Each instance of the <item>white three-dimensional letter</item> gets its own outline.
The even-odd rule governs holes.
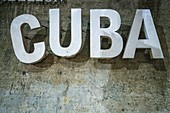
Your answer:
[[[45,46],[44,42],[35,43],[34,46],[35,49],[33,53],[27,53],[25,50],[25,48],[23,42],[23,36],[21,30],[21,25],[23,25],[25,23],[29,24],[30,28],[32,29],[40,27],[39,21],[37,20],[35,16],[27,14],[23,14],[23,15],[17,17],[12,21],[10,30],[11,34],[11,37],[14,50],[16,56],[21,62],[26,63],[34,63],[42,59],[45,53]]]
[[[90,25],[90,56],[93,58],[112,58],[117,56],[121,53],[123,46],[123,42],[122,38],[116,31],[120,28],[121,22],[120,15],[115,10],[105,9],[92,9],[94,10],[90,10]],[[101,47],[101,36],[107,36],[111,38],[112,44],[110,48],[106,50],[102,50]],[[100,28],[100,17],[105,17],[109,18],[110,22],[110,26],[107,28]]]
[[[50,9],[50,13],[49,11],[50,17],[50,45],[51,49],[55,55],[61,56],[64,57],[70,57],[74,56],[80,51],[82,43],[82,37],[81,14],[81,9],[71,9],[71,42],[69,46],[70,47],[62,47],[60,43],[60,22],[59,9]]]
[[[144,9],[138,9],[136,12],[136,14],[134,20],[129,36],[126,46],[125,51],[123,57],[124,58],[134,58],[135,54],[136,48],[150,48],[151,50],[152,55],[151,57],[156,59],[159,58],[164,58],[161,47],[159,41],[158,37],[154,24],[151,14],[150,10]],[[144,30],[146,38],[147,39],[138,39],[139,37],[140,32],[142,24],[142,21],[144,21]]]

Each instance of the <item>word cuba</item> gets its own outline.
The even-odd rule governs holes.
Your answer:
[[[90,58],[113,58],[117,56],[122,52],[123,46],[123,40],[120,34],[116,32],[120,28],[121,24],[121,19],[119,14],[117,11],[110,9],[91,9],[90,12]],[[156,59],[162,59],[164,58],[157,33],[155,27],[151,14],[150,9],[137,9],[128,39],[126,44],[124,53],[122,58],[126,58],[130,59],[134,58],[136,49],[140,48],[145,49],[150,49],[151,54],[151,58]],[[82,45],[82,23],[81,8],[72,8],[71,11],[71,41],[69,47],[62,47],[60,43],[60,9],[49,9],[49,44],[52,51],[55,55],[62,57],[73,57],[81,51]],[[45,43],[43,42],[34,43],[34,51],[31,53],[27,53],[24,47],[23,40],[23,36],[21,27],[25,22],[29,25],[31,29],[39,28],[40,24],[38,20],[35,16],[28,14],[24,14],[17,17],[12,21],[10,29],[11,37],[14,51],[16,56],[21,62],[26,63],[34,63],[40,61],[44,56],[46,50]],[[105,36],[109,38],[112,42],[110,48],[106,49],[101,49],[101,36]],[[101,21],[101,17],[109,18],[109,27],[105,28],[100,28]],[[144,23],[144,27],[145,39],[139,39],[139,36],[142,25],[142,21]]]

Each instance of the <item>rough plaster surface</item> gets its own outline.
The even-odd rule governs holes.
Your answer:
[[[58,4],[36,4],[32,3],[24,4],[25,3],[17,4],[0,4],[0,84],[0,113],[80,113],[158,113],[170,113],[170,66],[169,58],[170,38],[170,15],[170,7],[169,9],[170,1],[166,0],[156,0],[152,1],[148,0],[111,0],[71,0],[66,3]],[[117,10],[120,14],[122,20],[122,24],[119,32],[124,40],[124,44],[125,46],[136,9],[141,8],[147,8],[151,9],[154,20],[161,43],[162,48],[165,56],[165,60],[151,60],[147,50],[138,50],[134,60],[122,60],[122,54],[115,58],[102,60],[89,58],[89,17],[89,11],[93,8],[101,9],[106,8]],[[62,44],[65,46],[69,45],[70,37],[70,8],[82,8],[83,24],[83,32],[84,46],[81,51],[76,57],[69,59],[61,58],[54,55],[49,48],[48,39],[48,29],[49,31],[48,22],[49,15],[48,12],[49,8],[61,8],[61,26]],[[25,13],[33,14],[39,19],[42,26],[38,31],[30,31],[29,27],[25,26],[24,31],[26,50],[30,52],[33,51],[33,43],[35,42],[45,40],[47,49],[46,57],[39,63],[27,65],[22,63],[15,57],[11,42],[9,29],[11,21],[17,16]],[[107,41],[103,40],[102,48],[108,48]],[[103,25],[108,26],[108,21],[103,20]],[[140,38],[144,37],[143,32],[141,32]]]

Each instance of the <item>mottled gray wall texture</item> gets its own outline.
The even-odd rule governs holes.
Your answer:
[[[170,49],[170,0],[69,0],[61,3],[24,3],[6,3],[0,4],[0,113],[170,113],[170,55],[169,57]],[[122,22],[121,27],[118,31],[123,38],[125,46],[135,14],[136,9],[143,9],[146,8],[151,10],[153,18],[165,58],[162,60],[154,60],[150,58],[148,50],[144,49],[138,49],[134,59],[128,60],[122,59],[123,50],[121,54],[117,57],[112,59],[94,59],[90,58],[90,43],[90,9],[113,9],[119,12]],[[49,8],[60,8],[61,14],[61,28],[62,46],[69,46],[71,36],[70,17],[70,8],[82,8],[82,33],[84,41],[84,45],[82,50],[76,57],[70,58],[64,58],[56,56],[51,52],[49,45]],[[31,30],[27,25],[23,26],[23,31],[25,47],[28,52],[34,51],[33,44],[36,42],[45,41],[46,45],[46,57],[41,61],[34,64],[27,64],[21,63],[16,57],[12,45],[10,34],[10,25],[13,19],[22,14],[31,14],[36,16],[39,20],[42,27],[37,30]],[[104,39],[102,41],[102,47],[106,49],[109,45],[108,40]],[[108,21],[105,19],[101,20],[103,26],[108,26]],[[140,38],[146,38],[142,30],[141,29]]]

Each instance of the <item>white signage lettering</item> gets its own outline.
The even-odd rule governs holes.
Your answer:
[[[91,22],[90,29],[90,56],[93,58],[112,58],[117,56],[121,53],[123,46],[123,42],[122,38],[119,34],[114,31],[116,31],[120,28],[121,22],[120,16],[115,10],[103,9],[95,9],[90,11],[90,24]],[[101,40],[100,36],[107,36],[111,38],[112,44],[110,48],[106,50],[101,50]],[[100,17],[106,17],[110,19],[110,26],[107,28],[100,28]]]
[[[157,34],[153,21],[150,10],[141,9],[140,11],[139,8],[136,12],[136,13],[132,27],[130,33],[125,49],[125,51],[123,57],[124,58],[134,58],[135,52],[137,48],[150,48],[151,50],[151,58],[164,58],[162,51]],[[139,37],[140,32],[142,24],[142,20],[144,23],[144,31],[146,38],[147,39],[138,39]]]
[[[23,35],[21,31],[21,26],[26,23],[29,24],[30,28],[32,29],[39,28],[40,26],[39,22],[36,17],[35,17],[32,15],[27,14],[23,14],[23,15],[17,17],[12,21],[10,30],[11,34],[11,38],[14,50],[16,56],[21,62],[26,63],[33,63],[37,62],[42,59],[45,53],[45,43],[43,42],[36,43],[34,44],[34,48],[35,48],[33,53],[27,53],[25,50],[25,48],[23,42]]]
[[[66,47],[61,47],[60,40],[60,24],[59,9],[50,9],[49,14],[50,12],[50,36],[49,41],[50,39],[50,45],[51,49],[55,55],[65,57],[70,57],[74,56],[80,51],[82,43],[82,29],[81,22],[82,24],[81,19],[81,9],[71,9],[71,42],[69,46],[70,47],[64,48]]]
[[[121,23],[121,19],[119,14],[117,11],[109,9],[91,9],[90,12],[90,58],[113,58],[119,55],[123,48],[123,41],[121,35],[116,32],[120,27]],[[154,24],[151,14],[150,10],[146,9],[138,9],[135,16],[134,20],[125,49],[124,53],[123,58],[134,58],[136,49],[138,48],[151,49],[151,58],[158,59],[164,58],[163,54],[158,37]],[[53,53],[58,56],[65,57],[70,57],[74,56],[81,50],[82,44],[82,28],[81,9],[71,9],[71,41],[69,47],[62,47],[60,43],[60,14],[59,9],[49,9],[49,26],[50,24],[49,41],[50,47]],[[35,43],[34,46],[35,49],[33,53],[27,53],[24,48],[22,32],[21,27],[22,24],[27,23],[30,27],[32,29],[40,27],[39,21],[32,15],[26,14],[17,17],[12,21],[11,26],[11,37],[14,50],[17,57],[21,62],[26,63],[33,63],[37,62],[43,58],[45,51],[45,46],[44,42]],[[110,49],[101,49],[101,36],[106,36],[111,39],[112,43]],[[107,17],[110,21],[110,26],[107,28],[100,28],[100,17]],[[142,26],[142,22],[144,22],[144,32],[147,39],[139,39],[139,34]]]

